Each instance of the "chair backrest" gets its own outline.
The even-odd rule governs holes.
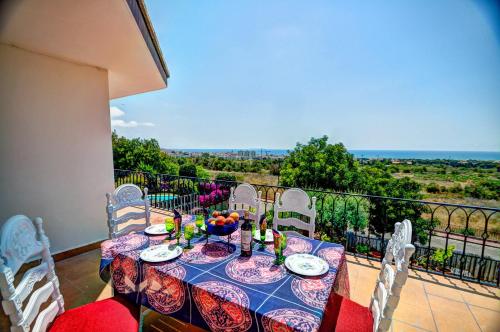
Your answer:
[[[33,331],[45,331],[47,327],[54,319],[58,315],[64,312],[64,302],[59,289],[59,282],[54,269],[54,262],[50,253],[48,239],[43,231],[41,218],[34,218],[35,227],[30,219],[23,215],[17,215],[8,219],[1,229],[0,240],[0,289],[2,297],[2,305],[11,322],[11,331],[30,331],[30,327],[33,323]],[[41,263],[27,270],[16,288],[14,282],[14,277],[23,264],[34,258],[41,257]],[[52,301],[45,309],[39,312],[41,305],[47,301],[50,297]],[[45,283],[34,291],[34,285],[45,278]],[[26,306],[22,305],[31,293]]]
[[[293,226],[299,229],[305,230],[309,232],[309,238],[314,238],[316,211],[316,197],[309,198],[308,194],[300,188],[292,188],[284,191],[283,194],[277,193],[274,206],[273,229],[278,230],[278,225],[287,226]],[[283,212],[294,212],[309,217],[309,223],[306,222],[294,217],[282,218],[279,217],[279,213]]]
[[[262,193],[261,191],[257,192],[253,186],[247,183],[239,184],[236,188],[231,187],[230,192],[229,203],[229,211],[237,211],[241,216],[245,211],[249,211],[249,218],[258,222],[262,213],[261,209],[261,199]],[[246,206],[249,208],[238,208],[238,205],[242,206]],[[248,210],[250,207],[256,212],[252,212]]]
[[[383,259],[380,273],[378,277],[375,289],[370,306],[374,322],[374,331],[388,331],[391,325],[393,313],[399,302],[401,291],[408,277],[408,268],[410,259],[416,248],[411,244],[412,230],[412,226],[410,220],[404,220],[403,222],[395,224],[395,230],[387,246],[385,255]],[[395,264],[395,272],[392,266],[393,260]]]
[[[146,227],[150,226],[150,204],[148,196],[148,189],[144,187],[144,197],[140,188],[133,184],[124,184],[117,187],[113,193],[114,194],[106,193],[107,201],[107,212],[109,232],[109,238],[115,238],[136,231],[143,231]],[[142,211],[128,212],[117,218],[117,211],[129,207],[140,208]],[[126,226],[119,230],[118,226],[131,220],[143,219],[144,217],[146,223],[134,223]]]

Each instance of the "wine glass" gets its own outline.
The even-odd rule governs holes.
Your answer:
[[[266,242],[265,244],[267,228],[263,225],[261,225],[260,232],[260,248],[262,249],[266,247]]]
[[[184,228],[184,237],[188,242],[187,247],[186,245],[185,249],[189,249],[193,248],[190,243],[190,241],[193,237],[194,233],[194,226],[191,222],[190,224],[187,224]]]
[[[273,231],[274,246],[274,250],[276,257],[275,264],[280,266],[283,262],[283,246],[281,242],[283,239],[281,232],[274,230]]]
[[[287,247],[287,237],[285,233],[282,233],[281,238],[281,253],[283,261],[284,261],[284,252]]]
[[[169,240],[172,240],[172,231],[174,230],[175,226],[173,217],[169,216],[165,218],[165,224],[166,230],[169,234]]]
[[[204,225],[204,216],[202,215],[196,215],[195,224],[197,228],[197,232],[195,236],[198,237],[201,235],[202,231],[201,227]]]

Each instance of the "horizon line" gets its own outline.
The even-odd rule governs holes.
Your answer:
[[[409,149],[391,149],[383,148],[379,149],[365,148],[357,148],[353,149],[345,148],[349,151],[400,151],[423,152],[479,152],[496,153],[500,153],[500,150],[431,150]],[[161,147],[161,149],[168,150],[215,150],[213,149],[221,150],[235,150],[244,151],[249,150],[247,151],[260,150],[266,151],[273,150],[285,150],[292,151],[296,147],[292,148],[219,148],[215,147],[211,148],[167,148]]]

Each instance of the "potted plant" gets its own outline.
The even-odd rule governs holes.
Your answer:
[[[370,249],[368,245],[363,243],[360,243],[356,245],[356,252],[360,254],[366,254],[370,252]]]
[[[451,273],[451,269],[447,267],[443,267],[444,263],[450,258],[453,256],[453,250],[454,252],[456,246],[452,245],[448,247],[446,251],[445,250],[440,248],[435,250],[435,251],[429,260],[430,266],[434,269],[438,271],[443,271],[446,273]]]

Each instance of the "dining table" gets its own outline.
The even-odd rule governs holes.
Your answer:
[[[283,265],[275,265],[274,244],[254,244],[252,257],[240,257],[240,231],[236,230],[230,238],[208,235],[208,241],[204,236],[191,239],[192,249],[184,249],[180,256],[172,260],[156,263],[145,262],[140,257],[141,252],[151,246],[176,243],[175,237],[170,240],[168,235],[152,236],[142,233],[135,233],[104,241],[101,245],[100,277],[106,281],[111,280],[115,292],[123,295],[130,301],[160,313],[211,331],[333,331],[335,320],[334,296],[349,297],[349,280],[344,245],[309,238],[296,234],[288,234],[286,248],[283,253],[285,257],[297,253],[308,253],[324,259],[330,267],[325,274],[315,277],[301,276],[290,271]],[[193,222],[194,215],[182,215],[182,225]],[[184,247],[187,243],[182,236],[179,244]]]

